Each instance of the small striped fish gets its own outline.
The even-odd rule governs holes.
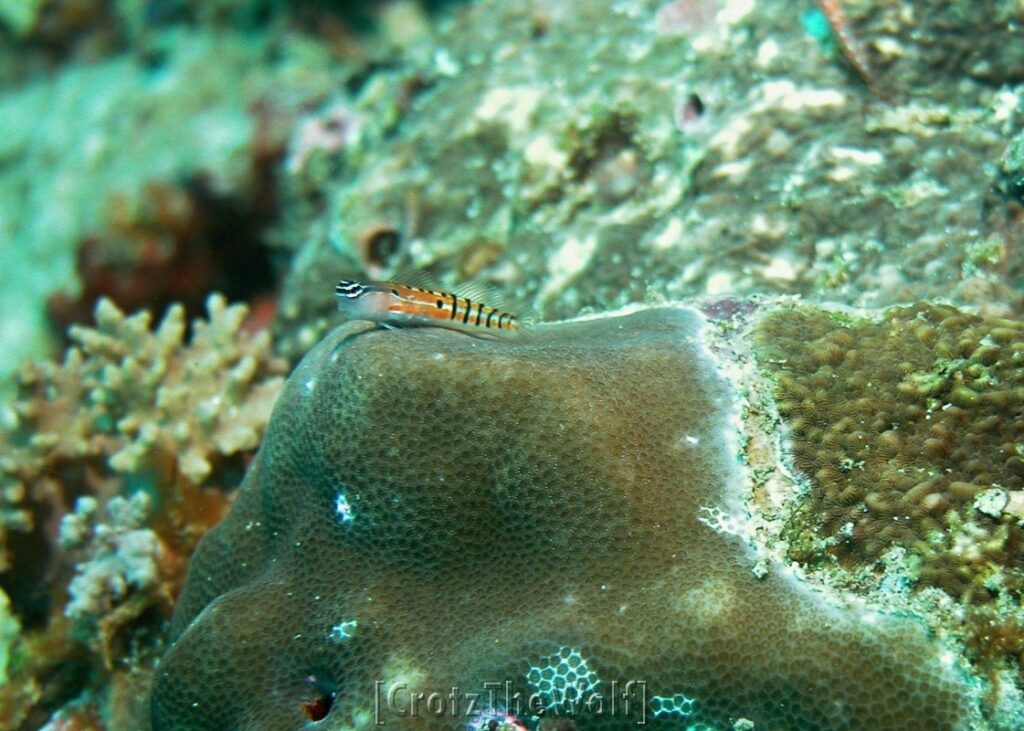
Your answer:
[[[495,333],[502,334],[517,331],[521,326],[514,315],[464,295],[390,282],[363,283],[351,280],[342,280],[336,286],[336,293],[339,299],[339,309],[351,319],[376,321],[389,326],[427,326],[444,327],[477,334]]]

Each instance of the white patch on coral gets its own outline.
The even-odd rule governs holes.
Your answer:
[[[118,555],[119,555],[125,580],[128,585],[142,589],[155,586],[159,578],[156,560],[160,549],[159,540],[155,533],[149,528],[124,532],[116,542]]]
[[[88,540],[94,516],[98,508],[98,501],[93,496],[82,496],[76,500],[74,512],[65,515],[60,521],[58,535],[58,544],[66,551],[84,547]]]
[[[704,581],[690,589],[679,594],[673,603],[673,608],[678,612],[688,625],[705,629],[722,624],[729,619],[731,609],[736,606],[736,598],[728,583],[719,578]]]
[[[779,281],[790,282],[796,281],[797,273],[792,263],[787,259],[783,257],[775,257],[770,262],[762,271],[762,274],[765,278]]]
[[[1018,109],[1024,107],[1024,103],[1019,92],[1004,88],[995,94],[992,101],[991,107],[993,114],[992,121],[1000,123],[1007,123],[1012,119]]]
[[[200,484],[208,476],[212,469],[212,467],[208,460],[204,457],[196,450],[190,448],[183,452],[179,457],[178,465],[181,472],[185,475],[195,484]],[[113,466],[113,458],[111,461]]]
[[[755,66],[760,69],[767,69],[771,64],[780,54],[780,49],[778,43],[772,38],[761,43],[757,50],[755,61]]]
[[[753,169],[753,159],[745,159],[725,162],[715,167],[712,172],[712,176],[717,179],[727,180],[733,183],[738,183],[743,181]]]
[[[882,617],[876,612],[868,610],[862,613],[860,617],[862,622],[866,624],[873,625],[879,624],[882,620]]]
[[[993,518],[1000,518],[1009,501],[1009,495],[1007,491],[1001,488],[991,488],[982,491],[977,494],[974,499],[974,506],[976,510]]]
[[[547,167],[557,170],[565,169],[568,157],[562,150],[558,149],[549,135],[538,135],[527,144],[523,152],[524,158],[529,164],[539,167]]]
[[[343,492],[338,492],[335,497],[334,508],[335,515],[338,521],[344,525],[354,522],[355,517],[353,509],[346,496]]]
[[[433,57],[434,68],[439,75],[450,77],[456,77],[461,71],[461,66],[452,56],[448,50],[442,47],[435,50]]]
[[[756,127],[754,123],[747,115],[737,115],[730,119],[720,126],[719,131],[708,141],[708,149],[720,151],[724,160],[729,161],[739,156],[745,149],[741,144],[742,139]]]
[[[868,166],[872,167],[881,164],[885,159],[880,152],[872,150],[860,150],[855,148],[836,146],[831,148],[829,152],[834,160],[841,163],[832,168],[827,174],[829,178],[835,182],[844,182],[853,178],[860,173],[859,167]]]
[[[289,146],[290,150],[285,166],[287,172],[294,174],[302,170],[313,155],[318,154],[335,155],[357,142],[361,134],[362,121],[347,102],[339,100],[328,107],[304,118],[299,122]]]
[[[597,248],[597,237],[591,234],[581,239],[571,235],[556,252],[550,255],[548,263],[549,276],[547,284],[542,290],[539,297],[544,302],[557,293],[562,291],[568,283],[588,266],[591,259]]]
[[[852,166],[839,166],[831,169],[827,174],[827,178],[832,181],[838,183],[842,183],[851,180],[857,175],[857,171]]]
[[[682,239],[684,232],[684,225],[681,217],[675,216],[670,219],[662,231],[653,238],[651,243],[656,250],[666,250],[673,247]]]
[[[752,216],[750,220],[750,233],[757,237],[775,240],[779,240],[785,235],[787,228],[787,223],[781,219],[772,219],[762,213],[757,213]]]
[[[755,6],[755,0],[726,0],[724,6],[719,12],[716,18],[718,22],[728,25],[735,24],[744,18],[752,12]]]
[[[146,494],[138,492],[129,499],[113,497],[107,505],[108,523],[94,524],[91,539],[84,548],[91,556],[76,565],[76,573],[69,585],[70,600],[65,608],[65,615],[71,618],[99,617],[108,612],[133,591],[147,591],[157,586],[160,579],[159,565],[163,547],[154,531],[141,527],[148,513],[150,501]],[[61,528],[62,538],[71,542],[77,539],[82,527],[74,523],[83,520],[94,521],[94,513],[80,501],[76,506],[76,517]]]
[[[353,619],[352,620],[342,621],[332,627],[329,636],[330,639],[336,642],[342,642],[350,638],[354,635],[355,631],[358,626],[357,620]]]
[[[720,508],[703,506],[697,520],[719,533],[739,537],[745,540],[753,540],[753,530],[746,515],[738,513],[730,513]]]
[[[427,678],[426,674],[423,670],[412,665],[408,658],[396,655],[390,655],[382,666],[380,679],[386,688],[401,688],[403,692],[407,689],[411,691],[417,691]]]
[[[760,90],[764,103],[770,107],[777,107],[794,112],[806,109],[815,109],[838,108],[843,107],[847,102],[847,96],[841,92],[833,89],[799,88],[794,82],[786,80],[767,81]]]
[[[837,160],[849,161],[858,165],[869,166],[876,166],[884,163],[884,155],[880,152],[876,150],[865,150],[857,148],[842,146],[834,146],[829,149],[830,154]]]
[[[528,128],[534,112],[543,95],[541,89],[525,87],[500,87],[487,91],[474,113],[477,119],[484,122],[503,121],[513,133],[522,133]]]
[[[726,294],[732,291],[733,287],[733,279],[731,273],[724,271],[720,271],[712,274],[708,277],[705,290],[707,295],[719,295]]]

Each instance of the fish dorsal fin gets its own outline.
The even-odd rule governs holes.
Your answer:
[[[498,287],[489,283],[475,281],[461,284],[453,288],[452,292],[460,297],[466,298],[474,302],[483,302],[486,306],[505,311],[512,311],[507,299]]]
[[[514,314],[522,327],[533,321],[526,309],[521,303],[506,296],[503,290],[493,283],[477,281],[468,281],[452,287],[443,286],[427,270],[415,270],[398,274],[391,280],[395,283],[427,290],[446,292],[477,302],[482,302],[485,306]]]
[[[443,290],[444,288],[439,285],[436,279],[427,270],[420,269],[398,273],[389,280],[399,284],[420,289],[433,290]]]
[[[514,315],[520,328],[524,329],[537,322],[536,313],[528,304],[499,286],[488,282],[468,282],[455,288],[451,291],[461,297],[466,297],[475,302],[482,301],[485,305]]]
[[[474,281],[466,282],[453,287],[448,287],[441,284],[427,270],[415,270],[394,275],[392,282],[421,289],[448,292],[475,302],[482,302],[487,306],[503,310],[509,310],[507,299],[498,287],[489,283]]]

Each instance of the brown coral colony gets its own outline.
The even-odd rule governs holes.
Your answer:
[[[999,490],[1010,500],[1024,488],[1024,425],[1018,417],[1024,401],[1024,323],[1016,320],[984,319],[939,304],[893,309],[881,321],[844,322],[847,318],[815,311],[780,313],[769,318],[760,329],[762,355],[777,373],[779,406],[793,441],[792,461],[813,484],[809,501],[790,525],[792,558],[815,565],[835,558],[848,567],[873,562],[898,545],[920,556],[919,587],[936,586],[958,600],[974,604],[992,601],[1003,589],[1019,596],[1022,565],[1018,549],[1024,537],[1019,515],[979,510],[976,502],[986,491]]]

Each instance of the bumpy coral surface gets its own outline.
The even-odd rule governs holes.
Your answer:
[[[579,729],[633,728],[642,712],[665,725],[787,729],[953,729],[965,725],[968,686],[916,621],[828,603],[737,535],[746,476],[739,460],[738,396],[703,346],[701,318],[685,308],[661,308],[538,327],[525,339],[493,342],[435,329],[367,333],[365,323],[342,326],[320,343],[295,371],[278,402],[266,440],[227,519],[205,537],[196,554],[171,628],[176,640],[158,670],[151,707],[156,731],[370,727],[378,720],[388,728],[457,727],[471,721],[490,729],[541,713],[545,729],[570,716]],[[492,715],[466,718],[471,692]],[[501,690],[488,702],[486,683]]]
[[[779,406],[794,439],[794,463],[816,482],[802,521],[807,531],[833,538],[824,554],[861,562],[874,559],[896,544],[919,551],[924,561],[919,580],[967,601],[987,602],[1005,588],[1021,594],[1020,548],[1024,541],[1024,531],[1014,520],[976,510],[976,497],[994,487],[1002,491],[1002,506],[1024,494],[1024,421],[1011,417],[1024,407],[1024,323],[1015,319],[984,320],[947,306],[922,305],[895,309],[880,321],[859,321],[813,309],[778,312],[760,327],[766,362],[779,373]],[[1003,576],[1010,586],[985,585],[996,565],[1013,570]],[[970,531],[965,524],[975,524],[974,550],[965,550],[961,541]],[[823,545],[803,542],[802,558]]]
[[[792,462],[808,483],[809,491],[785,529],[789,558],[816,569],[839,567],[863,578],[895,565],[912,590],[939,589],[965,608],[963,634],[982,675],[1006,666],[1020,685],[1024,622],[1020,609],[1024,591],[1024,420],[1024,322],[1015,318],[980,317],[943,305],[918,304],[869,317],[805,307],[781,309],[767,317],[757,329],[761,364],[777,379],[778,406],[792,441]]]

